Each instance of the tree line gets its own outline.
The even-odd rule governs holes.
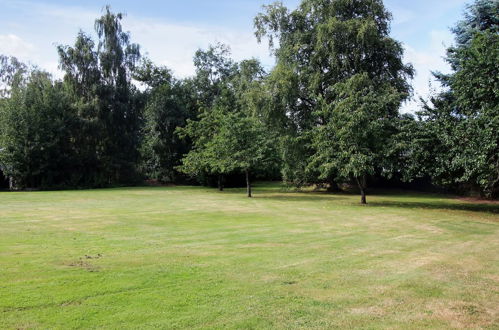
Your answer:
[[[366,203],[366,190],[373,177],[405,181],[426,178],[436,186],[478,191],[485,197],[497,197],[499,193],[499,46],[499,2],[495,0],[477,0],[468,7],[463,19],[453,29],[456,44],[448,49],[446,58],[452,68],[452,74],[433,73],[444,87],[425,101],[415,114],[400,114],[400,107],[412,94],[410,81],[414,74],[414,68],[403,60],[404,46],[390,35],[391,16],[381,0],[305,0],[293,11],[278,2],[264,7],[255,19],[255,35],[259,42],[267,42],[277,64],[267,72],[257,59],[234,61],[227,46],[218,43],[194,54],[195,76],[177,79],[167,67],[158,66],[141,54],[140,47],[122,27],[123,15],[107,8],[95,22],[95,35],[79,32],[73,46],[56,46],[64,79],[59,80],[40,69],[23,63],[12,57],[0,56],[0,170],[12,189],[41,188],[86,188],[138,183],[146,179],[172,183],[196,182],[217,185],[220,189],[235,176],[243,179],[251,198],[251,182],[256,178],[279,178],[295,186],[318,184],[337,190],[341,184],[355,185],[361,193],[361,203]]]

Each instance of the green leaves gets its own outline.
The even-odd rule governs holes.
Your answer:
[[[468,190],[479,190],[483,196],[493,197],[499,194],[499,72],[497,65],[499,58],[499,44],[497,10],[497,1],[479,0],[468,8],[465,18],[453,31],[456,35],[457,46],[449,48],[447,59],[455,71],[449,75],[436,75],[449,89],[438,94],[430,100],[418,114],[421,120],[410,123],[401,129],[409,134],[409,147],[405,150],[408,157],[408,166],[404,168],[411,173],[406,177],[429,175],[435,184],[459,188],[464,186]]]
[[[254,60],[247,60],[237,64],[224,65],[233,62],[229,59],[220,58],[221,54],[215,55],[213,47],[206,53],[198,52],[199,63],[198,75],[194,80],[206,81],[207,85],[203,87],[202,104],[206,106],[198,115],[197,120],[189,120],[186,126],[177,129],[177,134],[182,137],[188,137],[193,141],[192,149],[183,159],[179,170],[191,176],[200,176],[204,174],[226,174],[264,169],[275,165],[278,154],[275,143],[275,136],[271,134],[265,123],[262,109],[265,105],[263,101],[265,93],[264,82],[265,73],[258,61]],[[228,72],[223,69],[231,67]]]
[[[392,133],[395,118],[390,116],[391,109],[397,108],[403,96],[397,94],[396,90],[387,83],[379,86],[366,73],[354,76],[345,82],[334,85],[331,89],[335,96],[333,103],[322,103],[321,108],[317,114],[325,118],[325,124],[313,128],[313,145],[316,151],[311,162],[312,166],[320,166],[321,178],[333,177],[343,180],[374,174],[376,169],[382,167]]]
[[[154,67],[149,61],[140,69],[142,81],[149,87],[144,96],[147,100],[144,111],[144,126],[142,131],[143,137],[141,145],[141,161],[140,166],[142,171],[148,178],[164,182],[175,182],[180,178],[176,167],[180,165],[180,160],[189,150],[189,139],[181,139],[176,132],[177,127],[184,127],[187,120],[196,116],[192,107],[194,100],[194,93],[188,80],[184,82],[173,80],[170,71],[165,68]]]
[[[5,175],[12,178],[17,188],[34,187],[46,187],[61,184],[66,179],[68,174],[66,166],[71,158],[70,130],[72,118],[71,114],[67,112],[68,103],[60,84],[53,83],[50,76],[46,73],[38,71],[33,71],[26,78],[25,84],[12,86],[9,98],[3,99],[0,105],[0,112],[2,116],[0,124],[0,166]]]
[[[104,186],[117,183],[132,182],[137,178],[136,167],[138,160],[139,131],[141,115],[140,101],[130,79],[140,56],[139,47],[131,43],[129,34],[123,31],[121,24],[122,14],[113,14],[107,6],[104,15],[96,20],[96,31],[99,37],[97,46],[91,37],[82,32],[77,35],[74,46],[58,46],[61,68],[65,74],[63,82],[53,80],[48,74],[33,69],[28,76],[27,67],[15,61],[8,62],[2,56],[2,76],[10,89],[1,103],[3,118],[0,144],[5,145],[1,161],[6,173],[13,178],[17,186],[31,188],[69,186]]]
[[[178,129],[178,133],[184,136],[189,136],[193,141],[193,148],[183,160],[180,169],[184,172],[193,176],[205,172],[213,174],[226,174],[238,171],[261,169],[275,161],[277,151],[268,130],[262,122],[241,110],[234,109],[216,105],[213,109],[202,114],[198,121],[189,121],[186,127]]]
[[[499,195],[499,32],[496,0],[477,0],[455,29],[457,44],[449,49],[447,58],[454,71],[451,75],[436,74],[448,89],[428,101],[415,118],[399,115],[399,107],[411,94],[409,79],[415,74],[412,66],[403,62],[403,45],[389,36],[391,16],[380,0],[303,0],[296,10],[288,10],[280,1],[266,7],[255,19],[255,33],[259,41],[267,41],[277,60],[276,65],[268,75],[257,60],[232,61],[228,47],[220,44],[195,52],[196,76],[177,81],[168,68],[156,66],[147,58],[139,64],[140,50],[120,24],[124,16],[107,8],[95,24],[97,40],[80,31],[73,46],[59,46],[60,65],[65,74],[63,81],[55,81],[46,74],[29,68],[14,59],[0,56],[0,165],[21,187],[47,185],[100,186],[133,181],[137,176],[137,166],[148,178],[175,182],[180,171],[194,177],[244,172],[248,174],[280,168],[285,180],[298,184],[314,183],[357,182],[363,194],[368,176],[398,176],[408,180],[429,175],[438,185],[475,185],[487,196]],[[144,89],[137,88],[133,82],[141,83]]]
[[[407,80],[413,76],[413,67],[402,62],[403,49],[400,43],[389,37],[389,26],[391,17],[380,0],[304,0],[296,10],[290,12],[279,3],[264,8],[264,12],[255,18],[256,34],[260,41],[265,36],[269,38],[271,49],[278,39],[279,48],[275,49],[278,64],[271,74],[270,82],[280,96],[274,104],[287,120],[287,140],[301,142],[302,152],[298,154],[286,148],[296,148],[295,142],[284,145],[285,177],[297,181],[330,181],[334,179],[346,181],[371,174],[381,167],[389,140],[394,130],[391,121],[397,117],[399,105],[410,95],[411,90]]]

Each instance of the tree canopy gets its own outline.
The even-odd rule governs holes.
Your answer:
[[[464,19],[453,29],[456,39],[456,44],[448,49],[447,60],[452,66],[453,72],[447,75],[435,73],[446,89],[432,97],[418,113],[419,121],[410,125],[406,130],[411,132],[407,137],[410,146],[407,150],[410,155],[409,177],[428,175],[439,185],[476,190],[484,196],[493,197],[499,193],[499,70],[497,65],[499,58],[498,1],[480,0],[469,6]]]
[[[257,92],[261,86],[264,71],[257,60],[249,60],[238,63],[233,63],[228,59],[218,58],[218,60],[209,62],[211,66],[203,63],[199,70],[202,74],[202,79],[206,78],[205,72],[217,72],[220,63],[230,64],[223,67],[231,67],[222,80],[212,78],[219,75],[211,75],[209,82],[212,86],[216,85],[215,94],[211,94],[211,107],[208,102],[196,119],[188,121],[186,126],[179,129],[179,136],[188,137],[193,141],[193,149],[184,157],[182,166],[178,167],[183,172],[192,176],[203,174],[224,175],[236,172],[245,173],[248,197],[251,197],[251,189],[250,176],[252,171],[260,171],[277,164],[277,151],[273,143],[273,135],[259,116],[260,112]],[[217,54],[226,56],[227,50],[224,46],[218,45],[220,52],[215,52],[215,47],[209,50],[207,55]],[[202,52],[198,52],[197,56],[205,57]]]
[[[403,49],[400,43],[389,37],[391,16],[381,1],[371,0],[360,1],[340,0],[304,0],[296,10],[290,11],[280,3],[267,6],[265,12],[255,18],[256,34],[259,40],[267,36],[278,61],[273,73],[273,80],[279,86],[287,101],[282,108],[290,120],[291,139],[307,145],[305,152],[300,155],[303,159],[287,158],[292,174],[307,178],[307,173],[315,173],[319,180],[353,180],[358,182],[365,203],[364,185],[366,175],[375,174],[375,169],[380,167],[384,152],[383,148],[391,132],[389,120],[397,116],[400,105],[410,94],[409,78],[413,75],[413,68],[402,61]],[[297,143],[290,143],[290,147],[295,148]]]
[[[269,51],[276,59],[274,67],[266,68],[256,59],[233,60],[229,46],[219,43],[193,53],[194,75],[179,79],[170,68],[156,64],[141,54],[141,49],[123,27],[125,16],[105,7],[92,32],[79,31],[73,45],[56,46],[64,79],[56,79],[37,67],[25,64],[14,58],[0,55],[0,175],[8,178],[13,189],[117,186],[150,180],[162,183],[198,183],[212,185],[217,182],[221,191],[225,184],[246,185],[250,197],[252,182],[257,179],[280,179],[292,186],[314,185],[334,189],[354,189],[361,193],[361,203],[366,203],[367,189],[375,182],[427,180],[436,186],[460,192],[478,192],[486,197],[497,197],[499,193],[499,127],[498,72],[499,4],[497,0],[475,0],[454,28],[455,42],[448,50],[446,58],[452,69],[451,74],[434,73],[443,87],[422,103],[416,114],[400,114],[401,105],[412,96],[411,81],[415,69],[404,61],[404,46],[390,35],[392,16],[381,0],[302,0],[293,11],[279,2],[264,6],[254,20],[255,35],[259,42],[269,41]]]

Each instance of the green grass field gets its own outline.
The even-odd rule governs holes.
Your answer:
[[[387,193],[368,197],[369,206],[361,206],[357,195],[286,192],[277,185],[263,184],[255,187],[255,199],[246,198],[243,190],[235,189],[221,193],[213,189],[194,187],[151,187],[85,191],[0,193],[0,328],[213,328],[265,329],[318,328],[420,329],[425,328],[499,328],[499,204],[476,204],[436,195]]]

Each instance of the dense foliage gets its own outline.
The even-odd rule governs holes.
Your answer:
[[[197,66],[201,78],[207,78],[204,85],[207,91],[203,95],[204,104],[201,112],[196,120],[190,120],[185,127],[179,129],[179,134],[184,137],[189,137],[193,142],[193,148],[185,157],[179,169],[187,174],[194,175],[212,174],[220,177],[219,186],[222,190],[222,177],[230,173],[241,172],[245,174],[248,196],[251,197],[250,175],[254,172],[261,172],[277,165],[278,161],[277,157],[278,153],[274,143],[276,136],[266,127],[264,122],[259,115],[258,96],[264,76],[264,71],[259,62],[255,60],[247,60],[240,63],[233,63],[225,57],[227,52],[221,45],[210,48],[206,53],[198,51],[197,58],[211,58],[210,62]],[[225,73],[225,79],[219,82],[219,77]],[[230,70],[221,70],[228,67]]]
[[[60,66],[65,74],[63,81],[55,81],[47,74],[36,69],[26,73],[28,69],[12,60],[8,64],[4,80],[11,82],[7,98],[2,99],[1,143],[2,149],[0,156],[3,172],[10,177],[15,188],[62,187],[96,187],[137,181],[136,165],[138,160],[139,132],[141,125],[141,108],[137,92],[131,81],[131,75],[140,56],[139,46],[130,42],[128,33],[122,31],[121,23],[122,15],[112,13],[108,6],[104,15],[96,20],[95,27],[98,37],[97,45],[90,36],[82,32],[78,34],[74,46],[59,46]]]
[[[434,73],[444,86],[414,116],[399,114],[400,105],[411,96],[410,80],[414,73],[412,66],[403,62],[403,46],[389,35],[391,16],[381,0],[303,0],[296,9],[290,10],[278,2],[264,7],[255,19],[255,34],[259,41],[267,40],[277,63],[268,73],[256,59],[233,61],[228,46],[217,44],[194,54],[195,75],[185,79],[175,79],[169,68],[158,66],[141,56],[140,48],[122,28],[123,15],[105,8],[102,16],[95,21],[95,35],[78,32],[74,45],[57,47],[64,78],[58,81],[38,68],[25,65],[14,58],[0,56],[0,179],[8,178],[12,189],[111,186],[138,182],[147,179],[164,183],[197,182],[205,184],[216,182],[221,190],[228,178],[238,177],[246,183],[249,197],[253,178],[274,178],[278,172],[286,183],[297,185],[317,184],[331,188],[357,187],[365,204],[368,182],[383,177],[408,181],[425,177],[436,185],[466,192],[475,190],[488,197],[499,195],[499,89],[498,76],[499,2],[495,0],[476,0],[453,30],[457,41],[448,51],[447,59],[454,71],[450,74]]]
[[[285,157],[285,176],[294,179],[315,177],[320,181],[357,181],[363,196],[361,201],[365,202],[365,186],[366,176],[376,174],[376,169],[383,167],[384,149],[393,132],[392,123],[402,102],[409,96],[410,88],[407,81],[413,74],[412,67],[402,62],[403,50],[401,44],[389,37],[389,24],[391,17],[381,1],[321,0],[304,0],[297,10],[291,12],[279,3],[267,7],[265,13],[256,17],[257,37],[268,36],[272,48],[276,38],[279,45],[275,52],[278,62],[273,74],[274,81],[285,88],[280,88],[287,102],[281,107],[290,120],[289,139],[308,145],[308,151],[300,154],[298,158]],[[288,145],[294,149],[296,143]],[[285,84],[290,80],[294,84]]]
[[[194,117],[196,110],[196,104],[195,89],[191,80],[175,80],[167,67],[157,67],[149,60],[145,60],[135,74],[135,79],[145,85],[146,89],[142,96],[145,100],[145,104],[143,116],[144,120],[142,131],[140,170],[149,179],[164,182],[177,182],[183,179],[176,169],[185,153],[190,149],[190,141],[182,140],[175,131],[179,127],[185,126],[187,120]]]
[[[400,138],[407,143],[408,164],[405,168],[407,178],[429,175],[436,184],[469,191],[475,191],[486,197],[497,197],[499,193],[499,66],[499,1],[480,0],[469,7],[464,20],[458,23],[454,31],[456,38],[456,45],[448,49],[447,61],[452,65],[453,73],[446,75],[438,73],[435,74],[445,87],[444,91],[432,97],[418,114],[419,121],[409,122],[404,125],[403,134]]]
[[[71,174],[70,161],[73,155],[70,139],[71,129],[71,116],[68,112],[69,104],[61,84],[56,82],[54,83],[46,73],[35,70],[23,78],[17,76],[18,81],[12,85],[9,98],[2,103],[0,117],[2,127],[1,136],[2,149],[0,155],[3,170],[7,176],[13,177],[16,187],[31,187],[50,186],[64,181]]]

